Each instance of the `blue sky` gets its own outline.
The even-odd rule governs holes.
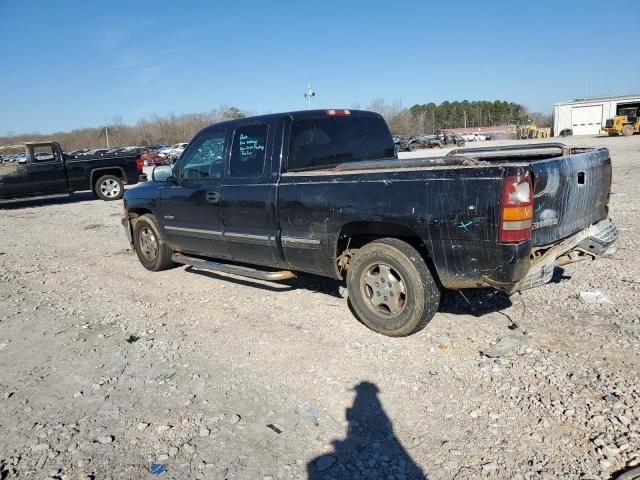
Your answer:
[[[601,1],[462,1],[438,2],[416,1],[229,1],[58,1],[0,0],[0,134],[30,132],[47,133],[102,124],[105,117],[121,116],[127,124],[147,116],[207,111],[225,104],[257,113],[304,109],[306,81],[310,78],[317,93],[314,107],[366,106],[375,98],[402,102],[403,107],[431,101],[497,99],[521,102],[536,111],[551,112],[553,102],[583,97],[587,80],[589,96],[640,93],[640,1],[620,0],[609,6]]]

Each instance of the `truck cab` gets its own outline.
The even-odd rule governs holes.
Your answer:
[[[10,198],[41,195],[49,195],[68,191],[68,181],[64,163],[64,155],[60,146],[57,142],[38,142],[2,147],[3,159],[0,164],[0,198]]]

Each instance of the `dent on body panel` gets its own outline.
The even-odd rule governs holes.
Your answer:
[[[560,188],[561,172],[559,169],[547,169],[544,176],[538,176],[534,177],[535,186],[534,187],[534,219],[532,227],[536,229],[558,224],[558,212],[556,207],[552,201],[558,194]]]

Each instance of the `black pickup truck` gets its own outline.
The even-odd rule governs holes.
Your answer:
[[[121,199],[124,193],[124,184],[135,184],[147,178],[143,173],[143,163],[139,155],[122,155],[74,158],[65,155],[57,142],[41,142],[0,147],[0,200],[27,197],[52,195],[87,190],[93,190],[99,198],[107,201]]]
[[[549,282],[556,266],[601,255],[617,237],[617,229],[607,216],[613,166],[607,149],[570,148],[556,143],[459,150],[440,158],[398,159],[390,131],[380,115],[368,112],[343,110],[320,110],[267,115],[214,124],[199,132],[174,167],[155,167],[152,181],[127,191],[124,198],[124,227],[141,263],[153,272],[181,264],[268,280],[290,279],[297,270],[340,279],[346,277],[349,300],[357,316],[369,328],[389,336],[406,336],[423,328],[437,311],[442,289],[490,287],[509,293]]]

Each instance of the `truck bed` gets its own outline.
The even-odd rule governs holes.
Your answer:
[[[444,286],[455,288],[481,286],[487,278],[519,278],[523,272],[512,270],[517,263],[528,269],[528,259],[533,249],[541,249],[568,238],[606,218],[611,179],[611,161],[607,149],[573,149],[561,144],[537,144],[484,149],[461,149],[441,158],[391,159],[343,164],[330,169],[283,174],[279,192],[279,205],[282,229],[284,256],[292,265],[309,265],[311,257],[318,272],[327,274],[326,252],[311,253],[304,240],[317,240],[321,244],[335,245],[343,239],[330,237],[332,232],[358,231],[358,223],[369,221],[395,223],[419,232]],[[500,244],[497,239],[500,193],[504,176],[532,172],[534,193],[534,214],[531,240],[517,245]]]

